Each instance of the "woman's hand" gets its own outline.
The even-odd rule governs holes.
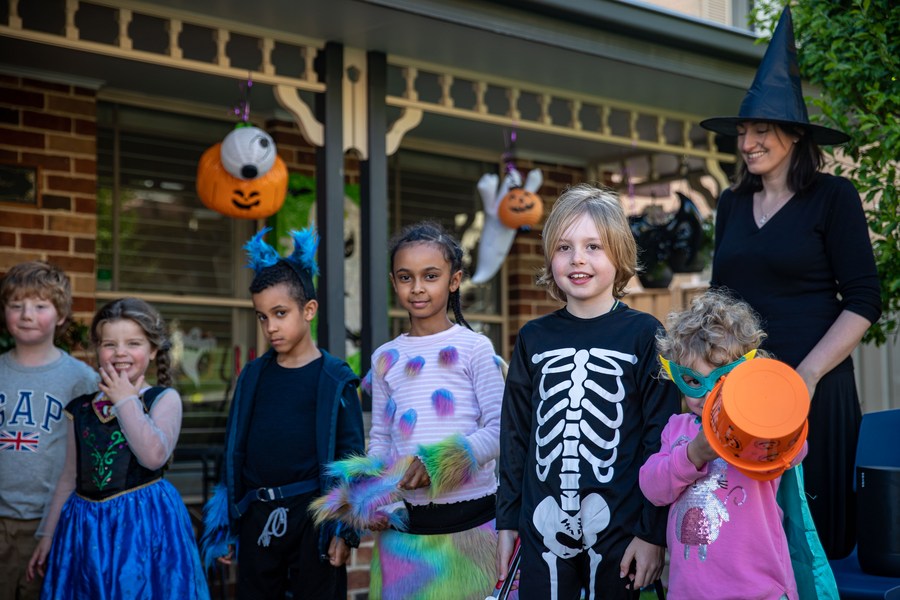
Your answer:
[[[52,541],[52,536],[43,536],[36,547],[28,564],[26,573],[26,577],[29,582],[35,580],[37,576],[44,577],[46,565],[46,560],[49,553]]]
[[[402,490],[413,490],[430,486],[431,480],[424,465],[418,457],[413,457],[410,465],[397,486]]]
[[[110,364],[100,367],[99,372],[101,379],[99,384],[99,388],[110,401],[114,405],[131,396],[139,397],[141,388],[144,383],[144,377],[142,374],[133,385],[128,378],[126,372],[119,372]]]

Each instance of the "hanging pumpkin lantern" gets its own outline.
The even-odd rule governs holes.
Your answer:
[[[197,192],[203,204],[207,207],[227,216],[246,219],[261,219],[275,214],[282,206],[286,198],[288,175],[286,166],[276,152],[274,141],[266,132],[251,126],[243,126],[232,131],[223,141],[207,149],[203,154],[198,164],[197,179]]]
[[[540,196],[522,187],[517,187],[512,189],[503,197],[498,208],[498,217],[502,224],[510,229],[529,228],[539,223],[543,215],[543,204]]]

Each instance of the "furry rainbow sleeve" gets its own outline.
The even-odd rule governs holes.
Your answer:
[[[436,497],[444,493],[457,489],[471,480],[477,473],[479,466],[471,447],[464,436],[457,433],[434,444],[426,445],[420,445],[417,456],[424,466],[431,480],[429,491],[430,497]]]
[[[204,507],[203,511],[204,519],[204,530],[200,540],[200,548],[201,558],[204,566],[207,570],[214,564],[217,558],[225,556],[229,553],[229,545],[237,545],[237,536],[229,536],[229,524],[227,491],[224,484],[220,483],[216,487],[213,495]]]
[[[405,511],[389,510],[389,506],[399,501],[402,497],[398,484],[409,466],[411,457],[405,457],[392,462],[380,458],[364,456],[353,456],[331,463],[327,468],[327,475],[335,479],[337,483],[331,490],[311,503],[310,511],[317,525],[328,520],[336,520],[351,526],[357,530],[365,530],[383,517],[387,518],[390,525],[399,530],[405,530],[407,526]]]

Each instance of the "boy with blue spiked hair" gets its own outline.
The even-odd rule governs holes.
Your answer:
[[[350,548],[359,544],[358,533],[346,525],[329,521],[317,526],[308,513],[308,504],[333,486],[323,465],[364,451],[364,431],[357,387],[360,381],[347,364],[317,347],[309,329],[318,309],[314,279],[318,272],[315,257],[319,237],[312,228],[291,232],[295,250],[285,258],[262,239],[270,228],[264,228],[244,246],[255,275],[250,287],[254,309],[270,349],[243,369],[237,381],[228,419],[224,460],[224,479],[205,509],[205,531],[200,544],[205,565],[209,566],[216,561],[229,565],[236,555],[238,569],[237,598],[283,598],[289,591],[293,598],[337,598],[346,587],[345,566]]]

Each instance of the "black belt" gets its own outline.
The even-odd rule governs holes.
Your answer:
[[[493,494],[477,499],[445,504],[412,505],[405,501],[409,516],[409,527],[405,532],[415,534],[432,535],[454,533],[468,530],[483,524],[495,518],[496,502],[496,496]]]

